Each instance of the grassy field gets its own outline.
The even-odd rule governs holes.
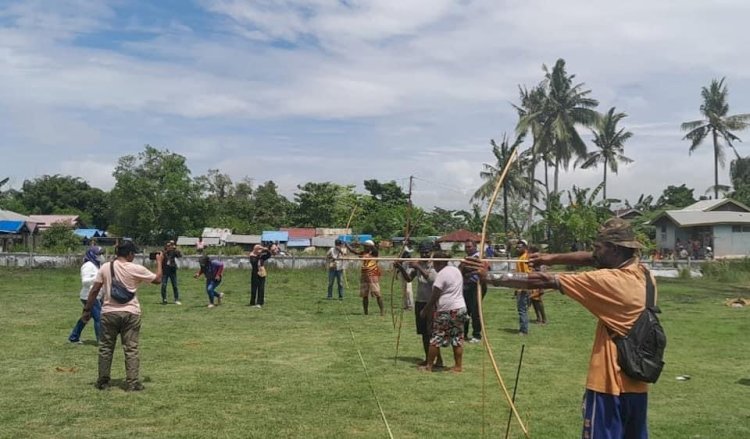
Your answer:
[[[96,377],[96,345],[71,345],[66,338],[81,311],[77,297],[79,278],[76,270],[0,270],[0,321],[5,332],[0,339],[0,438],[140,437],[145,438],[388,438],[388,433],[377,406],[377,396],[395,438],[480,437],[503,437],[509,411],[488,368],[484,375],[481,345],[467,345],[464,374],[418,372],[414,367],[422,351],[411,314],[405,314],[399,358],[394,362],[396,333],[389,317],[362,316],[354,272],[350,276],[346,300],[325,301],[326,274],[319,271],[270,271],[266,306],[263,310],[248,307],[248,272],[226,272],[225,305],[207,310],[203,284],[181,271],[183,306],[161,305],[157,286],[146,287],[139,293],[144,309],[141,339],[141,372],[147,390],[129,394],[116,387],[104,393],[93,388]],[[750,438],[750,309],[731,309],[722,304],[727,297],[750,296],[744,286],[704,281],[664,280],[659,283],[662,320],[669,337],[665,372],[650,393],[650,427],[653,438]],[[492,289],[484,301],[488,328],[504,378],[512,386],[522,342],[527,346],[516,400],[534,438],[580,438],[580,406],[595,321],[581,306],[555,293],[545,296],[550,325],[532,327],[530,337],[518,337],[514,302],[507,290]],[[124,377],[123,356],[119,343],[111,374],[118,385]],[[83,339],[93,340],[93,329],[87,326]],[[676,381],[676,375],[691,375],[689,381]],[[523,437],[514,423],[511,437]],[[387,295],[391,278],[381,282]],[[359,359],[360,349],[370,380]]]

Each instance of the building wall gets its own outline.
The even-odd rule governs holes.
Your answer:
[[[750,254],[750,226],[717,225],[713,227],[714,239],[714,251],[715,257],[740,256],[746,256]]]

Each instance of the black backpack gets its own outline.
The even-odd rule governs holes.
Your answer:
[[[649,270],[644,268],[646,279],[646,307],[628,333],[624,336],[619,336],[608,328],[610,335],[617,347],[619,365],[625,374],[632,378],[649,383],[654,383],[658,380],[664,365],[663,356],[666,345],[666,335],[656,314],[661,312],[659,308],[655,306],[654,299],[655,291]]]

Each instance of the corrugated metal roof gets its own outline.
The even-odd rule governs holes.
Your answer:
[[[286,242],[289,240],[289,236],[288,232],[284,231],[262,231],[262,241],[267,242]]]
[[[227,243],[236,244],[261,244],[261,235],[246,235],[232,234],[227,237],[226,240]]]
[[[707,212],[697,211],[682,211],[666,211],[665,214],[681,227],[687,227],[707,225],[728,224],[750,224],[750,212],[712,211]],[[661,216],[652,221],[652,223],[656,222]]]
[[[179,236],[177,240],[176,245],[181,246],[195,246],[199,239],[196,237]],[[206,246],[216,246],[220,245],[220,241],[218,237],[213,238],[203,238],[203,241]]]
[[[207,228],[209,227],[203,229],[202,236],[204,239],[209,238],[216,238],[224,240],[226,239],[226,237],[232,234],[232,230],[227,228]]]
[[[30,215],[31,220],[39,224],[39,226],[46,228],[56,223],[64,223],[72,226],[76,226],[79,220],[79,215]]]
[[[0,220],[4,220],[23,221],[36,223],[30,217],[12,211],[0,209]]]
[[[288,236],[290,240],[297,239],[310,239],[316,236],[316,228],[282,228],[279,230],[288,232]]]
[[[287,243],[287,247],[309,247],[311,244],[311,240],[309,239],[290,239]]]
[[[315,228],[315,236],[330,236],[347,235],[352,233],[351,228]]]
[[[464,229],[460,229],[455,231],[441,237],[436,242],[464,242],[468,240],[473,240],[477,242],[481,241],[481,235],[477,234]]]
[[[708,212],[716,209],[724,204],[731,203],[745,210],[746,211],[750,212],[750,208],[739,202],[733,199],[725,198],[726,199],[706,200],[699,201],[695,203],[680,210],[683,211],[697,211]]]
[[[311,242],[313,246],[318,247],[333,247],[337,238],[333,236],[319,236],[312,238]]]

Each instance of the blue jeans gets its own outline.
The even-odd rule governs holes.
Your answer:
[[[342,281],[343,270],[329,269],[328,274],[328,281],[327,298],[330,299],[332,298],[334,280],[336,280],[338,289],[338,296],[340,299],[343,298],[344,289]]]
[[[214,304],[214,301],[215,297],[218,297],[220,293],[215,289],[220,285],[221,281],[219,280],[206,280],[206,289],[208,296],[210,304]]]
[[[171,281],[174,299],[174,301],[179,301],[179,293],[177,279],[177,275],[176,270],[167,270],[163,271],[161,282],[161,293],[162,301],[166,303],[166,297],[167,287],[168,281]]]
[[[99,341],[101,333],[101,303],[98,299],[95,300],[91,310],[91,316],[94,321],[94,329],[97,342]],[[68,339],[72,342],[76,342],[80,340],[81,334],[86,324],[83,320],[79,319],[72,331]],[[81,299],[81,303],[85,306],[86,300]]]
[[[516,293],[517,309],[519,317],[519,332],[526,334],[528,333],[528,329],[529,321],[528,317],[529,295],[529,291],[525,290],[517,290]]]

